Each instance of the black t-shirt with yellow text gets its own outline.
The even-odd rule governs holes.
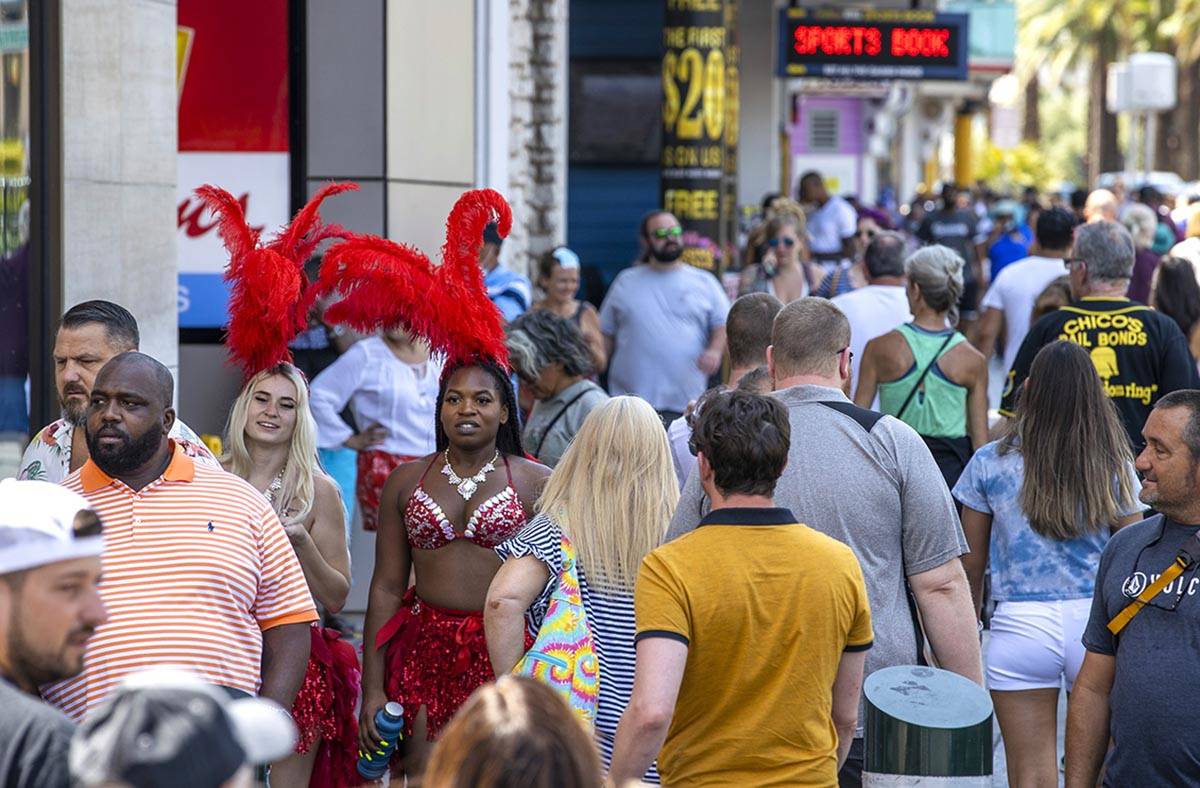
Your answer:
[[[1042,347],[1056,340],[1071,341],[1088,351],[1109,397],[1113,400],[1122,418],[1135,456],[1144,446],[1141,430],[1154,403],[1163,396],[1178,389],[1196,388],[1198,383],[1196,366],[1189,352],[1187,340],[1175,322],[1151,308],[1125,298],[1089,297],[1072,303],[1042,317],[1029,331],[1008,374],[1000,409],[1001,415],[1014,416],[1017,396],[1027,377],[1034,358]]]

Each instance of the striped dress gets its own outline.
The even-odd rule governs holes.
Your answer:
[[[635,626],[633,593],[590,589],[582,564],[577,566],[583,604],[591,628],[600,669],[600,688],[595,727],[595,733],[604,768],[609,769],[617,726],[632,694],[635,663]],[[551,594],[562,568],[561,531],[557,524],[545,514],[539,514],[518,534],[494,549],[502,560],[532,556],[546,565],[550,573],[548,584],[527,612],[527,625],[535,637],[548,607]],[[660,782],[656,767],[653,763],[643,778],[645,782],[656,784]]]

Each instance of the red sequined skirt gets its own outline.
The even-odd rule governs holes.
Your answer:
[[[292,709],[292,715],[300,732],[296,753],[306,753],[314,746],[320,746],[310,782],[310,788],[334,788],[355,784],[362,779],[357,776],[358,723],[355,707],[360,692],[361,672],[355,649],[340,638],[340,633],[314,624],[311,628],[311,650],[306,672]]]
[[[376,648],[386,647],[386,671],[385,686],[388,698],[402,704],[405,709],[405,737],[411,737],[413,720],[421,707],[426,707],[428,739],[432,741],[476,688],[495,679],[485,643],[482,612],[450,610],[432,606],[416,596],[415,588],[410,588],[404,598],[401,609],[378,631]]]
[[[400,464],[414,460],[415,456],[399,455],[373,449],[358,451],[357,462],[356,496],[364,530],[375,531],[377,527],[381,495],[383,487],[392,471]]]

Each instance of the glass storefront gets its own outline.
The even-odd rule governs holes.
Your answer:
[[[30,105],[29,0],[6,0],[0,3],[0,478],[15,474],[29,432],[30,308],[32,299],[30,241]]]

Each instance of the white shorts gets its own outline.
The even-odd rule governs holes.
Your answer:
[[[987,687],[992,690],[1009,691],[1061,687],[1065,679],[1066,690],[1070,691],[1081,666],[1085,651],[1081,639],[1090,614],[1091,598],[1059,601],[1016,601],[999,603],[991,619],[989,643],[986,655]]]

